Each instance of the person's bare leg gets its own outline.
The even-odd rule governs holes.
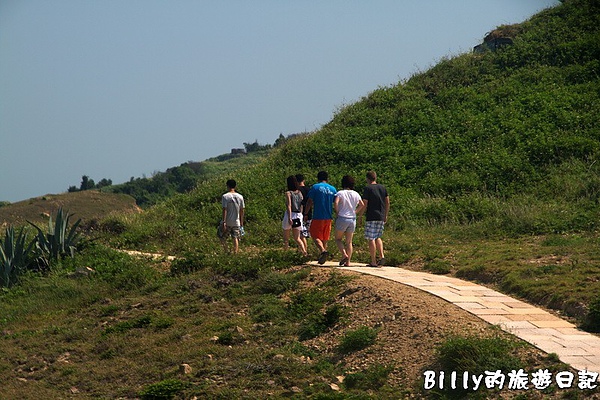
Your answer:
[[[337,231],[336,229],[335,236],[335,241],[338,248],[342,256],[342,260],[348,258],[348,255],[344,246],[343,240],[344,232],[342,231]]]
[[[301,230],[298,229],[294,229],[293,232],[294,240],[297,244],[298,245],[298,249],[305,257],[307,254],[307,252],[301,237]]]
[[[287,230],[283,230],[283,236],[284,246],[284,250],[288,250],[289,248],[290,229],[285,229]]]
[[[376,253],[376,241],[374,240],[368,240],[370,256],[371,260],[371,265],[375,265],[377,264]]]
[[[345,236],[346,242],[346,249],[345,247],[346,256],[349,260],[345,263],[349,265],[353,252],[353,244],[352,242],[354,233],[352,232],[346,232]]]
[[[380,258],[382,259],[386,258],[384,256],[383,242],[381,238],[378,238],[376,241],[377,250],[380,255]]]
[[[233,247],[234,245],[233,253],[236,254],[238,253],[239,249],[239,239],[237,237],[233,237]]]
[[[326,244],[325,244],[319,239],[312,238],[320,253],[326,251]]]

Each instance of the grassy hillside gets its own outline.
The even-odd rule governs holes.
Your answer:
[[[289,141],[260,164],[226,174],[238,180],[240,190],[248,200],[249,227],[260,226],[262,241],[275,232],[268,229],[280,216],[285,176],[302,171],[313,183],[317,170],[327,169],[335,185],[346,172],[362,178],[367,170],[375,169],[392,195],[394,228],[452,223],[480,225],[491,234],[538,234],[583,231],[590,232],[597,228],[600,190],[600,141],[600,128],[597,117],[600,113],[600,42],[598,5],[591,1],[569,1],[559,7],[542,12],[517,27],[505,28],[514,36],[514,45],[481,55],[467,54],[443,61],[428,71],[388,88],[379,88],[358,102],[339,111],[330,123],[314,134]],[[225,176],[204,182],[193,194],[179,197],[149,213],[148,218],[184,218],[187,212],[200,219],[195,229],[213,224]]]
[[[569,1],[559,7],[542,12],[518,27],[505,28],[514,36],[514,45],[481,55],[467,54],[443,61],[431,69],[393,87],[379,88],[358,102],[341,109],[329,123],[311,136],[298,138],[275,152],[265,163],[229,174],[239,181],[241,190],[250,200],[249,213],[253,220],[264,222],[255,211],[276,220],[281,212],[279,197],[287,174],[302,172],[311,180],[321,168],[328,170],[335,185],[346,172],[362,178],[367,170],[375,169],[389,188],[394,201],[393,218],[400,222],[433,223],[447,222],[470,223],[493,220],[494,226],[511,234],[560,232],[578,230],[592,231],[597,227],[600,192],[600,125],[597,117],[600,113],[600,14],[594,1]],[[212,202],[223,188],[216,180],[209,181],[188,198],[175,202]],[[532,219],[511,218],[509,209],[522,208]]]
[[[300,398],[393,398],[428,395],[419,390],[419,375],[399,384],[391,378],[409,361],[399,354],[399,365],[380,365],[373,356],[376,347],[385,352],[386,343],[378,333],[381,326],[364,314],[365,326],[353,332],[348,329],[358,312],[346,299],[356,293],[356,304],[376,304],[389,312],[389,305],[364,285],[349,286],[348,280],[336,272],[318,276],[294,253],[281,250],[281,221],[286,175],[302,172],[312,184],[318,170],[327,169],[336,187],[345,173],[355,175],[360,183],[368,169],[375,169],[391,195],[392,213],[385,233],[386,257],[393,265],[474,279],[531,302],[555,308],[590,328],[600,321],[600,237],[597,232],[600,209],[600,123],[600,6],[595,0],[570,0],[521,24],[497,29],[513,38],[513,45],[486,54],[465,54],[447,60],[394,86],[381,88],[337,112],[333,119],[317,132],[292,138],[251,164],[217,172],[189,193],[177,195],[136,215],[113,215],[102,221],[95,241],[87,241],[78,256],[62,260],[42,277],[25,275],[18,286],[0,292],[0,344],[3,354],[0,369],[7,378],[9,394],[25,398],[83,396],[166,398],[179,392],[181,398],[262,398],[266,396]],[[223,255],[214,231],[220,216],[220,198],[228,178],[235,178],[247,202],[247,231],[239,256]],[[485,355],[500,354],[477,363],[487,368],[566,369],[554,360],[513,356],[514,343],[493,350],[471,338],[467,344]],[[131,258],[108,247],[155,251],[180,257],[173,263]],[[386,340],[413,340],[412,348],[421,348],[434,330],[429,327]],[[328,353],[321,341],[325,333],[337,343],[349,343],[359,363],[338,349]],[[576,398],[581,393],[551,392],[518,394],[523,398]],[[355,238],[356,261],[367,261],[367,250],[360,227]],[[423,349],[430,363],[418,368],[443,368],[433,345]],[[435,316],[398,314],[404,326],[418,327],[417,321]],[[348,379],[337,392],[331,385],[340,374]],[[192,374],[177,370],[183,361],[194,365]],[[438,346],[449,332],[435,332]],[[481,393],[481,398],[498,398],[499,393]],[[447,358],[459,358],[457,348]]]
[[[217,175],[246,168],[255,164],[269,153],[270,145],[261,146],[257,142],[249,147],[252,151],[242,154],[226,154],[200,162],[188,162],[155,174],[150,178],[133,178],[128,182],[102,188],[104,192],[127,194],[135,198],[138,205],[143,208],[149,207],[166,199],[177,193],[186,193],[199,184],[211,179]]]
[[[319,169],[329,170],[331,183],[338,185],[344,174],[356,175],[360,184],[366,171],[374,168],[389,191],[392,203],[391,220],[386,229],[389,259],[397,265],[433,269],[494,283],[505,290],[582,318],[599,289],[597,231],[600,214],[600,122],[600,14],[596,1],[573,0],[542,12],[522,24],[497,28],[496,34],[512,35],[514,44],[486,54],[466,54],[451,58],[394,86],[377,89],[359,101],[340,110],[329,123],[315,133],[290,140],[258,164],[205,181],[194,192],[174,198],[125,223],[125,233],[111,239],[112,245],[163,251],[173,254],[217,254],[220,250],[213,230],[220,216],[220,200],[226,178],[233,177],[247,201],[247,232],[244,247],[280,247],[285,176],[301,171],[312,184]],[[568,285],[564,292],[547,294],[551,285]],[[366,254],[358,233],[357,260]],[[486,252],[462,254],[460,249],[485,248]],[[568,284],[560,280],[568,270],[575,281]],[[590,283],[583,289],[571,286],[582,279]],[[499,245],[498,239],[517,240],[510,246]],[[544,286],[535,283],[542,274]],[[538,260],[554,260],[548,266]],[[532,251],[520,254],[525,246]]]
[[[124,194],[101,193],[95,190],[91,190],[73,193],[51,194],[13,203],[0,207],[0,226],[13,225],[17,226],[26,225],[28,220],[38,225],[48,221],[48,216],[55,213],[60,206],[73,215],[75,219],[81,218],[84,223],[89,223],[100,220],[112,214],[124,215],[140,211],[132,197]]]

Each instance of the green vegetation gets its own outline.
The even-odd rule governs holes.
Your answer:
[[[394,86],[378,88],[360,101],[341,108],[329,123],[313,134],[279,138],[275,146],[242,156],[183,165],[148,179],[102,188],[131,194],[148,209],[139,214],[116,213],[87,226],[91,240],[83,242],[74,258],[54,258],[54,268],[42,277],[24,273],[19,284],[0,293],[0,344],[3,354],[0,371],[12,377],[28,378],[28,396],[39,398],[64,397],[74,386],[90,397],[264,398],[271,395],[324,398],[395,398],[409,387],[394,387],[394,397],[384,388],[393,368],[374,364],[346,374],[343,358],[378,347],[377,332],[372,326],[341,334],[352,316],[339,300],[347,282],[334,272],[324,281],[316,280],[298,255],[280,250],[285,176],[302,172],[311,184],[319,169],[327,170],[335,186],[346,173],[360,178],[373,168],[391,195],[392,209],[385,235],[386,259],[390,264],[474,280],[578,318],[586,329],[596,330],[599,324],[600,260],[600,144],[600,6],[593,0],[566,0],[560,6],[544,11],[522,24],[496,29],[497,35],[510,35],[514,44],[489,53],[456,55]],[[436,368],[449,370],[534,367],[513,343],[502,338],[452,337],[440,347]],[[220,217],[220,200],[227,178],[234,178],[246,200],[246,231],[240,256],[223,255],[215,235],[215,225]],[[159,252],[179,257],[170,266],[120,253],[113,248]],[[341,338],[334,358],[305,344],[331,334]],[[367,262],[368,250],[358,229],[353,259]],[[1,244],[4,249],[26,244],[23,234],[10,232]],[[18,397],[21,383],[12,378],[3,390],[6,397]],[[180,376],[177,366],[189,359],[195,361],[192,375]],[[344,392],[332,393],[328,383],[345,374]],[[1,206],[1,213],[17,205]],[[76,274],[83,267],[93,272]],[[436,393],[439,399],[454,394]]]
[[[16,234],[13,226],[6,227],[4,239],[0,241],[0,287],[9,287],[17,281],[19,275],[23,273],[31,263],[32,257],[32,251],[35,241],[28,242],[26,233],[22,227]]]
[[[48,270],[66,256],[74,257],[76,250],[76,246],[80,238],[80,234],[77,230],[81,220],[77,220],[73,225],[69,224],[70,215],[59,208],[56,215],[54,224],[51,216],[48,220],[48,230],[45,234],[41,228],[30,222],[37,231],[37,236],[28,243],[27,234],[23,227],[15,236],[15,230],[10,224],[6,230],[4,239],[0,241],[0,287],[9,287],[17,281],[20,275],[30,270]]]
[[[363,326],[355,330],[347,332],[342,338],[338,347],[339,352],[343,354],[350,353],[356,351],[362,350],[375,343],[377,336],[377,330],[371,328],[366,326]]]
[[[96,190],[87,190],[78,192],[58,194],[50,194],[13,203],[0,208],[0,224],[12,225],[16,227],[29,226],[28,220],[39,226],[47,225],[49,216],[55,212],[60,207],[67,209],[74,213],[76,218],[81,218],[83,230],[94,230],[102,219],[114,214],[124,215],[140,211],[132,197],[122,194],[102,193]]]
[[[70,225],[69,222],[71,215],[67,212],[63,212],[62,207],[57,210],[54,223],[51,215],[49,219],[47,232],[45,232],[38,226],[30,222],[37,231],[36,246],[42,257],[47,267],[53,262],[56,262],[66,256],[73,257],[75,253],[77,244],[80,238],[80,234],[77,229],[82,219],[78,219],[74,224]]]
[[[216,175],[221,175],[230,171],[237,171],[255,164],[270,153],[271,149],[280,147],[293,138],[306,135],[306,133],[299,133],[286,136],[280,135],[273,145],[260,145],[257,140],[253,143],[244,143],[244,148],[242,152],[234,152],[211,158],[201,162],[195,162],[191,161],[184,163],[177,167],[170,168],[163,172],[155,172],[151,178],[132,178],[127,182],[113,185],[112,179],[103,178],[97,183],[87,175],[83,175],[79,187],[71,186],[67,189],[69,193],[96,189],[104,192],[126,194],[135,198],[137,205],[144,208],[154,205],[178,193],[187,193],[203,182],[209,181]],[[0,203],[0,207],[5,204]]]
[[[600,218],[600,131],[597,118],[600,113],[599,15],[596,2],[575,0],[542,12],[518,26],[499,27],[497,31],[514,35],[514,44],[486,54],[464,54],[447,60],[395,86],[377,89],[362,100],[338,110],[332,121],[315,133],[291,138],[254,165],[218,174],[188,193],[176,196],[123,223],[123,233],[110,239],[113,246],[179,254],[203,247],[208,254],[214,251],[214,225],[219,219],[219,201],[226,178],[234,177],[247,202],[246,247],[268,248],[279,245],[285,176],[301,171],[312,184],[319,169],[328,169],[333,185],[349,172],[360,179],[368,169],[375,169],[390,193],[392,208],[386,234],[389,262],[396,265],[407,264],[436,273],[449,273],[495,285],[502,290],[582,318],[594,294],[600,290],[597,229]],[[357,239],[356,260],[364,260],[365,250]],[[561,236],[566,244],[543,241]],[[547,261],[557,266],[536,264]]]
[[[153,384],[152,384],[142,390],[140,393],[141,398],[147,400],[171,399],[184,390],[187,384],[179,380],[175,379],[169,379]]]

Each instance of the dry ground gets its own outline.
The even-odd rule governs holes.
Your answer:
[[[355,277],[347,284],[348,288],[338,300],[349,308],[350,312],[344,332],[366,326],[380,328],[376,344],[366,349],[344,357],[340,362],[344,363],[348,372],[364,370],[369,364],[394,365],[396,370],[390,375],[389,383],[393,386],[412,389],[413,396],[420,397],[413,385],[423,375],[423,371],[431,368],[435,361],[436,348],[451,335],[487,337],[493,336],[513,337],[473,315],[446,301],[418,289],[395,282],[372,276],[359,274],[354,272],[337,270],[341,273]],[[308,346],[333,356],[340,339],[340,330],[333,330],[304,343]],[[527,360],[527,364],[536,368],[548,368],[551,363],[547,358],[547,354],[532,346],[526,345],[519,350],[522,359]],[[324,280],[331,272],[331,268],[313,268],[314,282]],[[518,395],[520,392],[503,390],[500,397],[509,398]],[[546,394],[534,393],[530,390],[527,394],[531,398],[553,398]]]

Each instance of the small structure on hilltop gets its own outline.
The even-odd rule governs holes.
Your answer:
[[[515,36],[519,33],[519,25],[506,25],[498,28],[493,31],[489,32],[484,38],[483,43],[478,45],[473,48],[473,52],[477,54],[484,53],[488,51],[495,51],[502,47],[508,46],[513,44],[513,40]]]

